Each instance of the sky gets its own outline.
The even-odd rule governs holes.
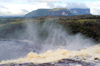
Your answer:
[[[41,9],[48,9],[57,8],[61,8],[61,7],[69,9],[74,8],[90,8],[90,12],[94,15],[100,15],[100,0],[0,0],[0,16],[17,16],[24,15],[34,10]]]

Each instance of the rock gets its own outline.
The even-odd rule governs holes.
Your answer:
[[[51,63],[42,63],[38,64],[30,63],[25,63],[13,64],[15,63],[8,64],[4,64],[0,65],[1,66],[95,66],[96,64],[96,63],[88,62],[83,61],[81,60],[67,59],[63,59],[61,60],[57,61],[59,62]],[[97,64],[98,64],[99,63],[97,63]]]

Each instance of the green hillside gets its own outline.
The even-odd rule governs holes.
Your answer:
[[[39,27],[37,28],[40,29],[39,35],[42,37],[47,37],[48,34],[43,30],[42,31],[42,27],[41,27],[45,21],[52,22],[56,22],[54,23],[62,25],[65,31],[69,31],[69,33],[73,35],[73,34],[82,33],[83,35],[94,39],[95,41],[100,42],[100,16],[88,15],[81,15],[79,16],[71,16],[67,17],[63,16],[54,16],[44,17],[34,18],[36,19],[30,18],[26,18],[28,19],[22,18],[13,18],[15,19],[8,18],[8,19],[6,18],[0,19],[0,38],[6,39],[9,38],[9,39],[12,38],[16,38],[16,39],[25,32],[26,28],[27,28],[25,22],[30,23],[31,23],[31,25],[35,23],[37,23]]]

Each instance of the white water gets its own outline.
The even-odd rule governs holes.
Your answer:
[[[40,54],[38,54],[31,52],[26,56],[28,57],[21,58],[14,60],[2,61],[0,64],[16,63],[29,63],[27,62],[31,63],[29,62],[36,63],[41,63],[52,62],[56,62],[62,59],[66,58],[70,58],[75,59],[73,58],[80,57],[78,58],[86,62],[92,62],[90,63],[94,62],[95,58],[100,59],[100,45],[98,45],[96,46],[91,47],[84,49],[83,49],[79,51],[71,51],[64,49],[59,49],[54,51],[52,50],[48,50],[47,52]]]
[[[81,34],[80,33],[75,35],[71,35],[67,32],[64,31],[66,30],[63,30],[62,26],[55,23],[53,21],[54,20],[56,19],[53,19],[52,18],[52,22],[48,22],[48,18],[43,24],[42,26],[38,25],[38,22],[34,22],[30,21],[27,22],[27,19],[25,22],[27,28],[25,33],[21,34],[23,35],[19,37],[23,40],[15,40],[7,41],[9,40],[3,41],[1,39],[0,44],[0,61],[5,60],[18,59],[16,58],[25,57],[29,52],[33,51],[32,52],[42,53],[48,50],[65,49],[67,51],[66,49],[71,50],[76,50],[92,46],[94,45],[94,42],[90,39],[85,37]],[[44,31],[46,32],[45,34],[49,35],[45,38],[44,39],[42,35]],[[41,32],[42,34],[40,34]]]

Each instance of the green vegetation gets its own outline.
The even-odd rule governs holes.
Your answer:
[[[5,18],[1,19],[0,20],[2,20],[0,23],[1,23],[0,26],[0,38],[9,38],[16,37],[17,39],[17,35],[15,35],[16,31],[18,32],[18,36],[23,30],[23,28],[26,26],[23,26],[23,19],[13,19],[9,18],[11,19],[5,19],[7,18],[3,19]],[[3,21],[3,22],[2,23],[2,21]],[[20,33],[19,34],[19,32],[20,32]]]
[[[50,11],[54,11],[65,10],[69,10],[65,8],[55,8]]]
[[[63,17],[47,17],[51,19],[48,19],[49,22],[52,18],[54,21],[55,22],[56,22],[62,25],[65,30],[68,31],[68,29],[70,33],[73,34],[81,33],[86,36],[94,39],[95,41],[100,42],[100,18],[99,20],[100,16],[86,15],[79,15],[81,16],[77,16]],[[44,22],[42,21],[46,19],[46,17],[42,18],[44,17],[40,17],[39,21],[40,19],[40,22]]]
[[[67,30],[65,31],[69,30],[70,33],[73,34],[81,33],[86,36],[94,39],[95,41],[100,42],[100,16],[86,15],[82,15],[78,16],[72,16],[68,17],[62,16],[54,16],[44,17],[40,17],[33,19],[35,18],[25,18],[27,19],[22,18],[18,18],[10,19],[12,18],[7,19],[3,18],[4,19],[0,19],[0,38],[18,38],[18,36],[25,32],[26,26],[24,23],[25,23],[25,21],[26,19],[28,23],[33,22],[38,23],[38,25],[37,25],[40,30],[39,35],[43,37],[43,38],[47,37],[47,33],[44,28],[43,30],[42,27],[42,26],[45,21],[51,22],[55,22],[63,26],[64,30]]]

